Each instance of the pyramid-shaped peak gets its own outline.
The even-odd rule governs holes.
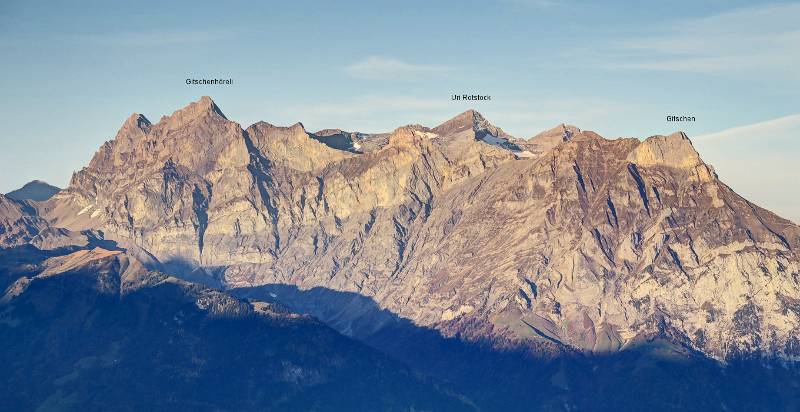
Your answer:
[[[23,187],[46,186],[49,187],[56,187],[51,185],[45,181],[37,179],[35,179],[25,184]]]
[[[199,100],[195,103],[199,106],[205,109],[209,110],[220,111],[219,107],[216,104],[212,99],[211,97],[207,96],[201,96]]]
[[[470,109],[460,114],[459,116],[463,116],[467,118],[471,118],[473,122],[479,122],[486,121],[485,117],[479,112],[474,109]]]
[[[135,112],[130,116],[128,117],[123,125],[123,128],[128,127],[132,127],[143,128],[147,127],[151,125],[151,122],[143,115]]]
[[[191,103],[185,107],[176,111],[169,116],[165,116],[161,118],[161,122],[165,121],[172,125],[182,124],[204,116],[215,116],[227,120],[227,118],[221,110],[209,96],[203,96],[198,100]]]
[[[431,129],[436,133],[440,135],[450,135],[468,130],[476,132],[487,133],[494,136],[511,137],[499,128],[493,125],[480,113],[474,109],[470,109]]]
[[[142,134],[146,134],[150,129],[151,123],[144,115],[137,113],[132,113],[125,121],[117,133],[115,140],[126,136],[129,137]]]
[[[467,126],[471,127],[481,123],[488,122],[483,115],[474,109],[470,109],[465,111],[446,121],[441,125],[451,124],[455,124]]]
[[[199,100],[190,104],[187,108],[189,108],[194,105],[193,109],[198,112],[203,113],[214,113],[226,119],[228,118],[223,114],[221,110],[212,99],[208,96],[202,96]]]
[[[50,198],[61,190],[57,187],[49,184],[41,180],[34,180],[27,183],[20,188],[6,194],[7,197],[17,200],[27,200],[44,201]]]

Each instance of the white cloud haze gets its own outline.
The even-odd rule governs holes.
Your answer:
[[[800,167],[800,114],[787,116],[753,124],[727,129],[719,132],[693,137],[693,141],[704,160],[713,165],[722,180],[747,199],[778,214],[800,224],[800,205],[797,201],[797,195]]]
[[[370,56],[360,61],[350,64],[343,69],[348,74],[356,78],[373,79],[394,79],[409,80],[418,79],[435,75],[439,75],[451,70],[445,67],[433,65],[413,64],[402,61],[392,57],[374,56]]]

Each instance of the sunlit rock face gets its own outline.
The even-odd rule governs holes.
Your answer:
[[[471,110],[436,127],[406,126],[381,136],[330,130],[309,134],[300,123],[286,128],[259,122],[245,129],[227,119],[211,100],[205,97],[154,124],[134,113],[111,142],[104,143],[88,166],[74,175],[70,186],[37,208],[54,227],[101,230],[105,237],[139,247],[162,262],[179,262],[206,269],[228,288],[287,283],[305,289],[320,287],[366,295],[393,314],[465,339],[487,339],[498,344],[596,352],[615,352],[659,334],[717,358],[767,352],[788,358],[800,355],[800,228],[742,198],[721,182],[682,133],[644,139],[609,139],[564,124],[527,140],[513,138]],[[354,335],[367,316],[357,304],[330,311],[323,299],[308,304],[309,311]]]

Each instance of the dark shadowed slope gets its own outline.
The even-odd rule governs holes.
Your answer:
[[[342,411],[361,410],[471,410],[468,404],[397,362],[364,345],[346,338],[312,318],[293,314],[269,304],[237,300],[228,295],[147,270],[122,253],[98,248],[50,258],[37,264],[35,255],[26,262],[39,268],[37,277],[23,277],[8,288],[0,304],[0,410],[216,410]]]
[[[460,335],[444,338],[438,330],[418,326],[383,309],[373,299],[358,294],[319,288],[300,290],[296,286],[276,284],[233,290],[239,296],[263,298],[270,302],[283,302],[293,311],[311,314],[337,329],[385,352],[421,372],[445,381],[467,396],[483,410],[490,411],[757,411],[798,410],[800,406],[800,369],[780,360],[770,359],[768,353],[758,357],[736,359],[724,365],[676,341],[678,332],[662,322],[658,332],[618,353],[586,354],[575,351],[552,351],[558,346],[552,343],[548,354],[539,345],[523,349],[514,347],[497,348],[497,341],[465,341]],[[488,325],[474,323],[460,327],[473,333],[483,329]],[[360,314],[353,322],[354,313]]]

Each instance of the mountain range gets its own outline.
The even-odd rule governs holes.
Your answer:
[[[213,363],[198,341],[232,357],[240,343],[275,333],[295,345],[312,345],[301,355],[267,348],[276,342],[259,343],[262,352],[235,353],[250,360],[225,373],[254,384],[257,364],[272,365],[262,384],[275,393],[246,391],[244,398],[197,398],[197,407],[231,409],[261,408],[443,410],[699,409],[789,409],[800,406],[800,377],[795,366],[800,353],[800,227],[735,194],[700,157],[686,134],[613,139],[563,124],[528,139],[515,139],[471,109],[435,127],[408,125],[380,135],[329,129],[310,133],[299,123],[285,128],[261,121],[246,128],[228,119],[212,100],[205,96],[155,123],[134,112],[113,139],[102,145],[86,167],[74,173],[68,187],[46,199],[0,197],[0,242],[6,286],[0,340],[8,346],[21,341],[9,355],[13,381],[24,388],[48,378],[51,368],[28,370],[42,341],[64,329],[105,340],[94,353],[67,338],[55,353],[67,383],[38,388],[36,396],[69,407],[91,392],[83,376],[103,377],[121,349],[134,373],[146,375],[133,342],[153,335],[183,354],[198,353],[199,360],[185,359],[158,345],[151,365],[179,364],[162,378],[184,377],[173,398],[156,407],[182,405],[216,378],[195,365]],[[332,406],[327,389],[309,396],[302,387],[354,391],[374,381],[367,403]],[[298,382],[276,378],[285,362],[304,362]],[[140,386],[141,392],[109,393],[95,405],[120,397],[131,405],[154,388]],[[234,322],[236,334],[220,334],[215,322]],[[133,329],[133,323],[168,322],[162,329]],[[331,364],[331,351],[337,356],[360,361]],[[191,317],[184,327],[169,318]],[[193,300],[188,315],[178,305]],[[75,318],[100,321],[75,326]],[[40,307],[64,307],[57,315]],[[23,406],[22,395],[9,401]]]

